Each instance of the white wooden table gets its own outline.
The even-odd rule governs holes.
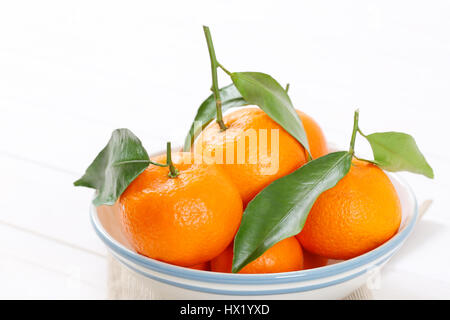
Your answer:
[[[449,110],[450,106],[450,3],[446,1],[317,1],[305,3],[260,1],[226,1],[135,2],[91,1],[13,1],[0,3],[0,298],[106,298],[106,250],[94,234],[88,219],[88,209],[92,191],[71,186],[107,141],[112,130],[119,127],[128,127],[142,139],[149,152],[162,149],[167,141],[181,143],[200,102],[209,94],[210,78],[209,62],[201,25],[210,24],[219,60],[231,71],[261,71],[269,73],[281,82],[291,84],[290,94],[297,107],[310,114],[319,121],[329,139],[346,148],[350,133],[353,109],[361,109],[361,127],[367,132],[390,130],[412,133],[436,172],[435,181],[404,173],[420,200],[433,199],[434,203],[403,248],[384,270],[374,292],[375,298],[450,298],[450,212],[446,204],[450,194]],[[358,140],[357,150],[363,155],[369,154],[366,142]],[[229,80],[221,76],[221,82],[224,86]]]

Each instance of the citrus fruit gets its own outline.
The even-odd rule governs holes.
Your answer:
[[[224,116],[224,120],[227,130],[221,130],[215,121],[203,130],[194,144],[194,153],[201,154],[213,159],[226,170],[237,187],[245,205],[258,193],[269,184],[275,180],[290,173],[306,163],[307,156],[301,144],[289,134],[263,111],[257,108],[248,108],[235,111]],[[326,141],[321,129],[314,120],[302,112],[298,112],[304,126],[309,141],[312,157],[319,157],[327,153]]]
[[[398,230],[401,220],[401,209],[400,202],[395,189],[387,175],[378,167],[367,162],[354,160],[349,173],[332,188],[321,194],[314,204],[306,220],[303,230],[297,235],[303,247],[314,254],[334,259],[349,259],[367,252],[377,247],[392,237]]]
[[[303,267],[303,255],[301,246],[295,237],[290,237],[279,242],[270,248],[262,255],[239,271],[239,273],[251,274],[266,273],[273,273],[295,271],[301,270]],[[233,247],[231,244],[225,251],[211,261],[211,271],[227,273],[231,273],[233,254]]]
[[[324,134],[321,128],[315,120],[311,117],[300,110],[296,110],[297,113],[302,121],[308,140],[312,158],[316,159],[328,153],[328,149],[327,142],[325,138]]]
[[[193,269],[205,271],[210,271],[210,262],[208,261],[206,262],[205,262],[188,267],[188,268]]]
[[[328,263],[328,258],[322,257],[314,254],[308,251],[303,248],[303,253],[304,263],[303,268],[304,270],[309,269],[311,269],[326,266]]]
[[[182,266],[191,266],[208,261],[218,255],[229,245],[238,229],[242,215],[242,201],[238,191],[226,173],[218,166],[193,161],[191,153],[178,152],[172,155],[172,160],[179,174],[175,179],[168,176],[169,168],[150,165],[132,182],[121,196],[119,200],[122,213],[121,220],[125,233],[136,251],[151,258]],[[153,157],[151,160],[160,163],[166,163],[166,155]]]

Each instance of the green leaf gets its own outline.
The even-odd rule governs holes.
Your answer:
[[[260,192],[248,205],[244,213],[241,224],[234,242],[233,272],[238,272],[246,265],[260,256],[272,246],[282,240],[295,235],[301,231],[311,208],[319,195],[323,192],[335,186],[348,172],[351,165],[352,155],[344,151],[329,154],[309,162],[292,173],[275,181]]]
[[[263,73],[253,72],[238,72],[230,74],[233,82],[245,100],[250,104],[254,104],[258,106],[289,133],[303,145],[310,155],[310,152],[307,137],[301,120],[298,115],[288,95],[283,87],[274,79],[269,75]]]
[[[210,122],[216,118],[216,104],[213,93],[200,105],[194,120],[187,135],[184,144],[184,151],[188,152],[190,149],[195,139],[198,135]],[[227,86],[220,89],[219,91],[222,103],[222,109],[223,113],[229,109],[233,107],[238,107],[246,105],[247,103],[233,84]]]
[[[133,180],[149,166],[149,157],[140,140],[128,129],[116,129],[113,133],[106,147],[100,152],[81,178],[73,183],[76,186],[82,186],[95,189],[97,190],[97,195],[93,202],[96,206],[104,204],[108,205],[112,205],[116,202],[118,198]]]
[[[374,162],[383,169],[394,172],[399,171],[407,171],[420,174],[430,178],[434,177],[433,169],[432,169],[419,149],[413,137],[407,134],[398,132],[382,132],[380,133],[375,133],[365,136],[372,148],[374,157]]]

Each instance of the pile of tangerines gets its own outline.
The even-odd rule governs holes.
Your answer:
[[[122,136],[116,139],[115,147],[107,146],[76,184],[94,188],[101,194],[106,191],[114,193],[110,200],[98,204],[118,204],[121,211],[121,222],[127,238],[138,253],[157,260],[183,267],[219,272],[232,272],[234,241],[247,207],[258,194],[277,180],[294,172],[309,162],[327,155],[330,151],[324,134],[318,123],[306,114],[298,110],[291,116],[300,118],[308,143],[309,151],[281,125],[259,107],[246,107],[221,115],[220,94],[214,72],[218,65],[214,53],[211,57],[213,72],[213,99],[217,108],[216,119],[202,129],[189,151],[171,152],[170,145],[166,154],[145,160],[145,152],[141,152],[144,160],[124,157],[111,164],[103,165],[119,153],[129,155],[132,148],[140,148],[140,142],[135,139],[130,142]],[[282,239],[240,269],[238,273],[270,273],[294,271],[325,266],[329,259],[350,259],[365,253],[379,246],[395,235],[401,223],[402,212],[399,198],[394,187],[386,173],[372,161],[364,161],[353,158],[350,169],[336,185],[320,194],[310,210],[303,227],[299,233]],[[246,141],[248,130],[271,132],[277,130],[277,170],[269,173],[265,170],[270,164],[271,158],[265,158],[258,143],[252,145]],[[244,161],[237,161],[239,147],[243,154]],[[131,165],[142,165],[133,174]],[[206,159],[213,157],[215,161],[195,161],[199,158]],[[251,154],[262,155],[251,161]],[[231,153],[233,162],[225,158]],[[273,138],[268,134],[268,146]],[[279,202],[288,201],[280,197]]]
[[[296,170],[307,162],[304,148],[291,136],[265,113],[257,108],[246,108],[225,115],[226,131],[221,131],[217,123],[210,124],[197,139],[203,143],[203,152],[209,154],[231,147],[237,150],[237,146],[246,136],[242,133],[249,129],[279,130],[279,170],[273,174],[261,174],[262,168],[268,164],[259,161],[255,164],[226,163],[200,164],[190,161],[195,155],[180,152],[172,154],[172,160],[178,172],[176,179],[169,177],[167,168],[151,165],[132,182],[119,199],[122,212],[122,223],[129,240],[137,251],[146,256],[180,266],[220,272],[231,272],[233,252],[233,240],[240,224],[244,208],[256,195],[273,181]],[[328,259],[348,259],[364,253],[380,245],[394,235],[399,227],[401,219],[400,203],[394,187],[385,173],[373,164],[360,162],[356,160],[347,176],[334,187],[320,196],[315,203],[302,230],[297,236],[282,240],[241,270],[240,273],[267,273],[292,271],[326,265]],[[310,116],[298,111],[306,131],[312,155],[317,158],[328,153],[327,142],[321,128]],[[167,157],[164,155],[151,159],[163,164]],[[218,136],[226,134],[232,146]]]

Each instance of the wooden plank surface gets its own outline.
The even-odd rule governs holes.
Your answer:
[[[105,256],[85,250],[55,239],[19,228],[0,223],[0,252],[1,256],[0,263],[0,281],[1,285],[0,298],[5,299],[101,299],[106,298],[106,290],[107,268]]]

